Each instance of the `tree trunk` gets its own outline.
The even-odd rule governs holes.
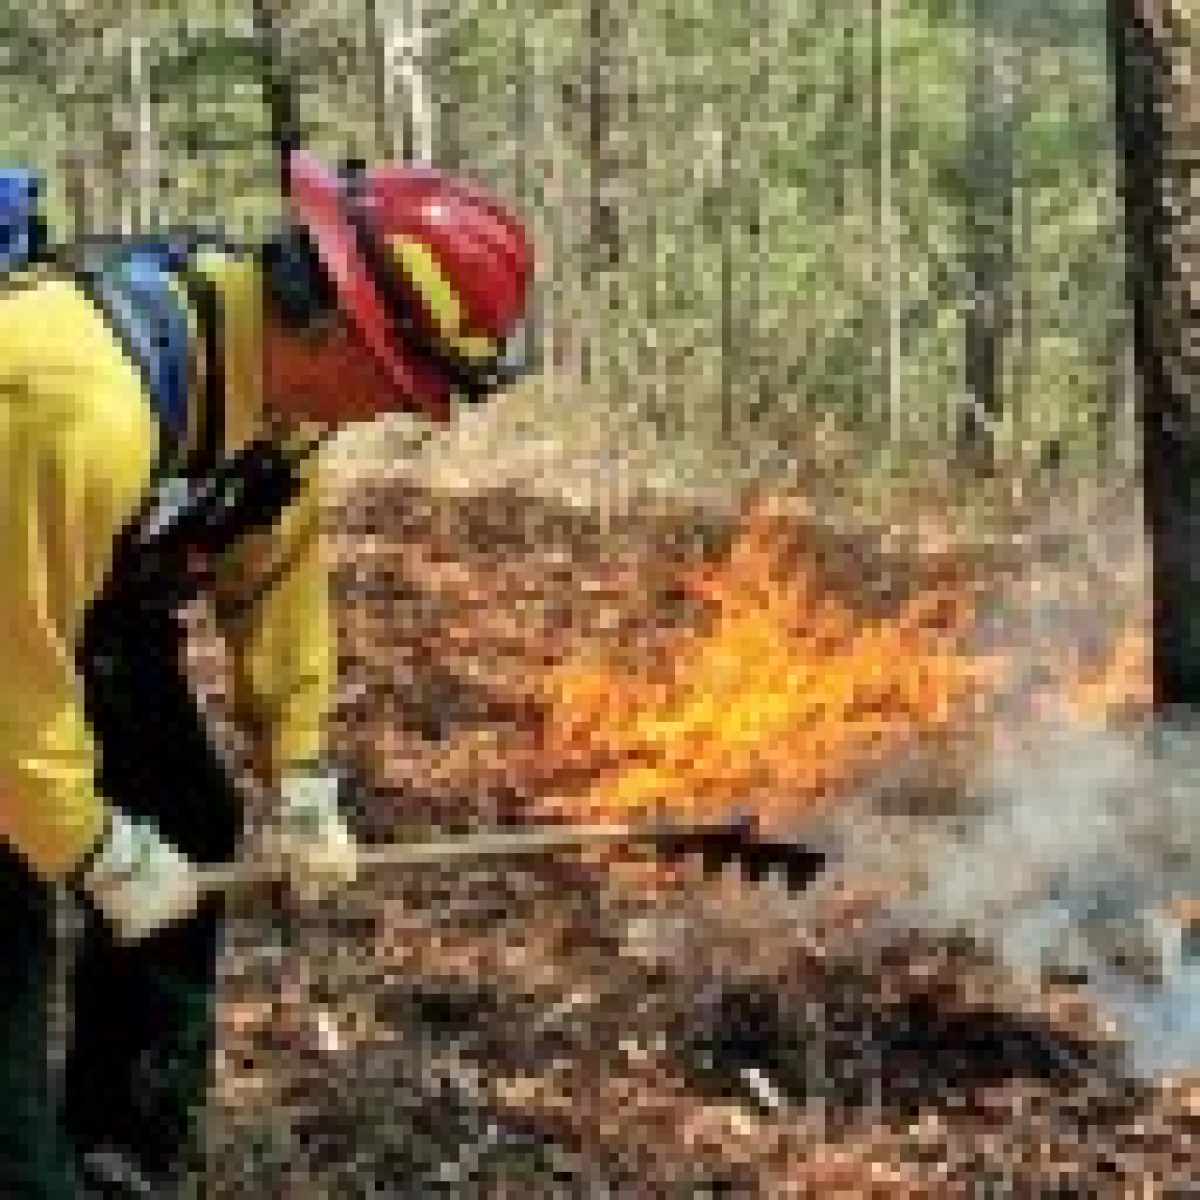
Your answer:
[[[1196,408],[1200,385],[1200,350],[1193,325],[1200,306],[1200,258],[1197,254],[1196,160],[1200,89],[1190,8],[1180,0],[1109,0],[1108,15],[1128,252],[1127,280],[1133,320],[1134,355],[1138,384],[1146,517],[1152,562],[1152,660],[1154,701],[1160,710],[1189,710],[1200,701],[1200,431]]]
[[[389,79],[396,78],[405,91],[405,117],[402,156],[405,161],[429,165],[433,163],[435,135],[434,116],[426,71],[426,58],[429,33],[425,0],[405,0],[403,20],[398,28],[394,25],[389,37]],[[389,105],[394,112],[394,102]]]
[[[588,136],[590,176],[589,209],[590,257],[592,271],[600,272],[620,262],[620,228],[614,191],[618,169],[614,145],[615,123],[616,20],[612,0],[590,0],[589,24]]]
[[[65,4],[55,4],[54,15],[57,68],[65,135],[64,163],[65,185],[73,237],[91,236],[103,223],[100,207],[100,194],[93,80],[98,60],[98,39],[91,28],[79,20],[78,13]]]
[[[876,257],[878,266],[880,323],[878,349],[880,393],[884,398],[885,411],[883,417],[892,436],[896,433],[900,416],[898,378],[900,364],[897,284],[896,235],[893,183],[893,125],[891,95],[890,27],[892,19],[892,0],[871,0],[872,124],[876,155],[873,202],[877,242]]]
[[[1013,234],[1015,167],[1014,123],[1016,98],[1013,48],[996,28],[997,17],[987,0],[975,0],[976,59],[972,117],[974,122],[968,185],[969,271],[971,293],[965,321],[964,368],[965,402],[960,427],[960,461],[987,474],[995,467],[995,429],[1003,414],[1005,346],[1012,320]]]
[[[471,155],[462,102],[469,93],[470,74],[472,69],[469,40],[462,27],[462,22],[454,17],[456,5],[440,2],[437,6],[438,20],[441,30],[430,54],[430,75],[436,95],[437,139],[437,155],[439,164],[448,170],[457,171],[471,168]],[[527,22],[521,21],[522,37],[527,34]]]
[[[371,105],[375,156],[383,160],[391,159],[395,153],[395,140],[393,132],[395,114],[392,104],[392,64],[389,60],[389,14],[380,12],[377,0],[365,0],[365,24],[370,73]]]

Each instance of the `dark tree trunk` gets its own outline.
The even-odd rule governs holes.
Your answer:
[[[986,0],[976,0],[975,13],[977,48],[973,102],[974,134],[968,172],[970,297],[965,320],[964,371],[966,399],[960,430],[960,459],[985,472],[994,467],[993,429],[1003,414],[1005,347],[1012,320],[1013,240],[1015,176],[1014,120],[1016,113],[1015,76],[1011,45],[997,26],[997,15]]]
[[[1200,424],[1196,423],[1200,354],[1194,322],[1200,303],[1200,257],[1197,253],[1196,158],[1200,95],[1188,8],[1175,0],[1109,0],[1108,15],[1128,252],[1128,286],[1132,312],[1147,526],[1152,561],[1153,683],[1155,701],[1160,710],[1192,709],[1200,700]]]

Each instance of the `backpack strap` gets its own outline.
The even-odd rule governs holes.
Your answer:
[[[92,298],[142,375],[161,422],[163,444],[141,511],[131,524],[140,552],[163,559],[165,588],[178,571],[178,547],[185,544],[213,563],[251,532],[270,529],[302,488],[302,462],[317,450],[325,437],[262,435],[227,462],[222,455],[225,431],[224,336],[219,287],[198,266],[193,255],[200,241],[116,245],[75,267],[75,277]],[[255,605],[291,567],[286,555],[257,587],[226,614],[234,618]],[[200,373],[198,435],[187,448],[189,390],[197,369]],[[200,345],[190,334],[189,309],[195,318]],[[182,577],[173,584],[187,587]]]
[[[47,228],[42,209],[44,180],[40,172],[26,168],[4,167],[0,169],[0,272],[8,273],[22,270],[40,261],[46,252],[47,242]]]
[[[221,458],[225,435],[226,402],[225,389],[225,353],[224,330],[219,294],[216,285],[189,262],[180,270],[180,278],[197,319],[201,343],[201,404],[199,437],[192,447],[188,461],[181,467],[188,477],[195,477],[214,471]]]
[[[190,267],[196,246],[189,238],[91,248],[74,261],[71,271],[78,285],[89,295],[142,377],[159,420],[162,439],[153,482],[170,473],[192,474],[209,468],[219,455],[224,413],[223,351],[221,344],[219,303],[215,288]],[[200,367],[201,438],[186,462],[181,459],[187,436],[194,367]],[[195,317],[200,345],[195,347],[190,318]]]

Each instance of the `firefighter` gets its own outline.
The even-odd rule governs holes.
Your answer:
[[[0,1196],[32,1200],[73,1200],[77,1195],[167,1196],[195,1160],[197,1120],[209,1081],[222,901],[197,887],[197,868],[235,857],[242,824],[240,795],[211,739],[180,665],[180,623],[127,614],[125,642],[112,640],[122,618],[117,573],[130,570],[129,539],[162,479],[199,478],[259,439],[283,446],[300,431],[329,430],[394,409],[448,418],[458,400],[490,396],[520,374],[519,342],[532,267],[530,245],[517,219],[483,192],[433,171],[399,166],[329,168],[298,151],[291,164],[290,214],[283,230],[258,247],[195,246],[170,274],[172,294],[189,332],[184,403],[165,403],[164,373],[146,365],[99,278],[52,261],[34,266],[0,290],[0,1039]],[[327,574],[315,528],[322,464],[318,453],[296,465],[296,488],[278,513],[246,513],[244,535],[212,556],[213,585],[232,657],[235,708],[259,741],[264,773],[280,803],[260,850],[279,855],[294,886],[312,900],[355,878],[357,849],[340,809],[325,733],[336,663]],[[53,899],[62,884],[79,896],[85,923],[72,983],[73,1028],[59,1089],[50,1087],[47,1034],[54,965]]]

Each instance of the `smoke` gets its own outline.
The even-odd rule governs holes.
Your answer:
[[[1200,733],[1179,728],[1087,729],[1042,727],[1016,745],[1005,740],[974,781],[974,813],[923,847],[921,881],[909,919],[936,933],[965,933],[994,948],[1010,968],[1034,979],[1051,969],[1087,979],[1085,985],[1128,1043],[1131,1067],[1144,1075],[1200,1068],[1200,956],[1191,957],[1181,923],[1170,915],[1172,896],[1200,888]]]

